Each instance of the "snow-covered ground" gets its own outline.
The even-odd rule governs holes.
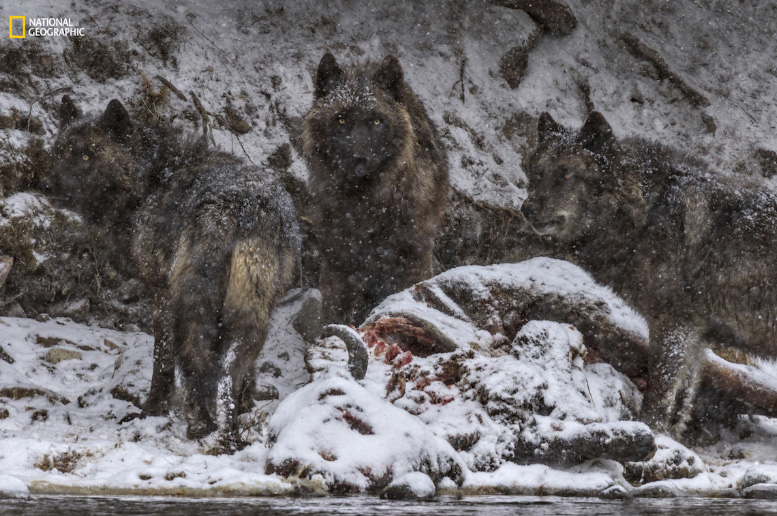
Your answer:
[[[199,120],[191,101],[172,96],[158,109],[144,105],[143,77],[159,90],[161,75],[188,96],[193,91],[211,113],[236,112],[250,130],[239,136],[217,123],[212,136],[223,147],[260,165],[293,137],[294,125],[312,103],[311,76],[324,51],[332,51],[341,62],[357,62],[394,53],[440,131],[449,155],[454,188],[472,200],[493,206],[519,207],[526,193],[522,163],[533,144],[535,118],[546,109],[563,125],[578,126],[586,116],[585,85],[590,89],[590,102],[609,119],[617,136],[649,137],[699,156],[721,173],[768,174],[763,151],[777,151],[775,65],[777,6],[773,1],[744,3],[710,0],[680,2],[608,1],[568,2],[579,23],[571,36],[540,36],[521,86],[511,90],[499,72],[500,59],[509,49],[527,42],[538,27],[525,13],[479,1],[395,2],[334,0],[314,2],[100,0],[65,4],[52,0],[26,0],[22,6],[0,5],[1,16],[67,17],[86,30],[86,39],[108,44],[83,54],[67,38],[3,41],[0,49],[39,49],[1,63],[0,116],[33,116],[42,122],[41,136],[47,145],[57,132],[58,88],[71,88],[70,95],[86,112],[101,110],[115,97],[134,108],[174,118],[193,129]],[[368,376],[359,383],[350,378],[341,363],[345,353],[334,340],[320,343],[319,369],[312,381],[303,364],[306,345],[291,323],[311,292],[296,292],[276,310],[267,344],[257,363],[258,384],[275,387],[280,397],[242,416],[245,438],[253,444],[232,456],[209,456],[210,443],[185,440],[185,425],[176,417],[119,422],[142,402],[150,381],[152,337],[138,332],[120,332],[58,319],[43,321],[3,316],[0,324],[0,492],[14,496],[27,492],[248,495],[365,490],[388,479],[426,495],[433,480],[438,492],[601,495],[768,494],[777,480],[777,422],[760,418],[750,424],[748,434],[693,452],[660,435],[656,457],[641,466],[597,459],[561,469],[539,464],[521,465],[509,460],[516,441],[548,444],[543,438],[593,424],[630,424],[639,394],[629,380],[606,364],[584,364],[581,335],[567,326],[545,322],[528,323],[520,336],[545,350],[539,357],[511,352],[511,340],[504,341],[455,315],[435,318],[459,349],[427,356],[391,355],[377,345],[372,348]],[[627,51],[621,35],[627,31],[659,52],[671,70],[709,100],[709,106],[694,105],[676,86]],[[32,135],[23,129],[0,129],[0,166],[20,161]],[[49,209],[35,194],[17,193],[3,201],[0,222]],[[554,293],[580,292],[580,276],[552,268],[534,277]],[[621,306],[617,322],[624,331],[640,333],[640,321]],[[292,144],[289,172],[303,182],[308,172]],[[402,294],[380,309],[387,315],[408,309]],[[529,422],[526,408],[541,398],[548,413]],[[453,383],[442,382],[452,363],[465,372]],[[101,69],[87,58],[102,55]]]
[[[470,313],[447,297],[443,313],[421,300],[409,311],[413,288],[386,299],[359,333],[371,346],[367,377],[356,382],[347,371],[348,354],[342,341],[333,336],[309,348],[295,329],[294,320],[311,293],[293,293],[276,309],[266,347],[256,363],[257,383],[278,390],[278,400],[259,403],[240,419],[243,437],[251,444],[233,455],[212,455],[209,439],[196,442],[185,439],[185,423],[175,415],[120,422],[126,415],[138,412],[150,383],[153,340],[148,334],[112,331],[57,318],[46,321],[3,317],[0,324],[0,490],[8,496],[23,496],[27,489],[38,493],[236,495],[373,492],[405,486],[419,497],[437,493],[488,493],[614,496],[732,495],[767,490],[777,479],[774,447],[777,425],[767,419],[751,426],[752,436],[735,444],[693,452],[664,436],[656,436],[657,453],[645,463],[595,459],[556,468],[530,462],[551,459],[556,440],[574,443],[576,437],[598,432],[606,436],[584,444],[608,448],[607,441],[653,439],[647,427],[633,420],[641,397],[633,383],[606,363],[589,363],[581,334],[568,324],[536,320],[524,325],[511,343],[501,334],[478,329]],[[492,300],[485,286],[509,287],[540,300],[552,295],[590,300],[625,332],[644,336],[644,321],[607,290],[593,284],[585,273],[565,262],[541,258],[520,264],[456,269],[424,283],[439,294],[447,284],[470,285],[485,306]],[[451,351],[426,353],[403,351],[373,324],[412,312],[457,346]],[[306,359],[314,374],[303,370]]]

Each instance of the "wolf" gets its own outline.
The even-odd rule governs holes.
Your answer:
[[[350,67],[340,67],[332,54],[326,53],[320,61],[314,79],[315,99],[303,122],[302,141],[303,153],[310,170],[309,186],[314,200],[314,231],[322,258],[321,283],[324,319],[330,322],[352,324],[361,323],[369,311],[388,295],[410,286],[432,275],[434,241],[448,197],[448,170],[446,157],[435,128],[421,102],[404,80],[403,70],[397,58],[390,54],[378,65],[371,63]]]
[[[271,310],[295,274],[300,241],[296,214],[290,197],[269,172],[245,165],[239,158],[209,147],[205,138],[185,138],[181,131],[166,127],[147,126],[133,121],[121,102],[114,98],[100,116],[83,117],[67,96],[60,107],[61,131],[52,148],[54,165],[45,185],[55,202],[83,215],[86,221],[116,236],[116,251],[130,253],[134,269],[154,297],[154,368],[150,393],[143,409],[146,415],[164,415],[172,408],[185,414],[188,438],[201,438],[217,430],[220,443],[232,452],[239,444],[235,414],[250,385],[252,366],[264,343]]]
[[[538,146],[528,162],[529,191],[521,209],[531,226],[547,245],[547,254],[577,263],[636,307],[649,321],[651,345],[648,384],[643,401],[642,418],[651,426],[680,436],[693,430],[689,401],[703,382],[700,376],[708,349],[734,350],[759,357],[777,358],[777,244],[777,197],[756,183],[743,179],[711,174],[702,163],[652,142],[637,138],[618,141],[604,116],[592,111],[579,132],[567,131],[544,112],[538,122]],[[744,401],[755,411],[774,411],[752,396]],[[711,413],[703,417],[722,422],[724,415]]]

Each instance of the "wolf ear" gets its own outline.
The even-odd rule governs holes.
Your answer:
[[[538,143],[541,144],[545,143],[553,138],[565,133],[563,127],[554,120],[548,112],[542,112],[539,118],[537,127],[538,139]]]
[[[334,56],[330,53],[325,53],[318,66],[315,79],[315,94],[317,98],[325,96],[332,92],[335,86],[342,76],[343,72],[338,65]]]
[[[81,113],[68,95],[63,95],[61,102],[59,112],[60,129],[64,129],[81,116]]]
[[[387,55],[374,74],[373,79],[376,85],[390,94],[394,99],[398,99],[404,82],[403,70],[397,58],[392,55]]]
[[[119,100],[113,98],[109,103],[106,109],[99,120],[100,126],[109,132],[115,139],[120,140],[129,133],[132,127],[130,116]]]
[[[578,139],[582,147],[601,155],[606,154],[610,150],[612,145],[615,141],[615,137],[609,124],[601,113],[593,111],[588,116],[579,134]]]

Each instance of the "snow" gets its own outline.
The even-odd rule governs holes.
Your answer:
[[[574,472],[559,471],[543,465],[517,465],[508,463],[493,472],[484,472],[474,473],[469,476],[463,487],[466,492],[475,494],[488,494],[495,493],[521,495],[536,494],[540,485],[539,492],[546,495],[595,495],[616,485],[612,476],[603,471],[582,473]]]
[[[460,475],[463,464],[449,443],[431,433],[421,421],[348,379],[336,376],[316,380],[289,396],[269,420],[270,440],[274,442],[267,458],[274,470],[283,471],[286,461],[312,468],[312,475],[321,474],[328,485],[345,483],[366,491],[373,480],[392,475],[398,477],[422,469],[426,473],[435,472],[444,476]]]
[[[567,325],[545,321],[531,321],[520,330],[506,354],[501,341],[475,349],[466,344],[454,351],[423,356],[390,353],[373,344],[366,378],[357,383],[347,371],[345,344],[334,336],[306,350],[317,354],[318,368],[312,379],[303,369],[305,345],[291,323],[305,300],[318,294],[292,292],[274,312],[267,345],[256,363],[260,383],[272,384],[281,399],[262,403],[240,418],[249,446],[233,455],[210,456],[208,439],[190,441],[185,438],[185,424],[177,415],[120,421],[128,414],[137,413],[150,384],[152,337],[142,333],[122,332],[77,324],[62,318],[43,322],[11,318],[0,319],[0,347],[13,361],[0,360],[0,415],[0,436],[0,469],[35,493],[208,495],[214,496],[360,492],[405,485],[419,497],[430,496],[430,486],[446,493],[546,494],[602,496],[670,489],[685,494],[711,494],[727,489],[743,489],[777,479],[774,462],[716,460],[714,452],[703,457],[664,437],[657,437],[658,452],[647,464],[692,469],[694,477],[664,480],[636,489],[625,480],[623,466],[605,459],[562,468],[537,464],[521,465],[510,462],[517,442],[550,443],[549,439],[569,439],[596,428],[638,434],[646,427],[631,420],[640,395],[628,379],[604,363],[585,364],[581,333]],[[497,267],[465,267],[440,276],[442,283],[452,277],[478,288],[483,278],[551,290],[552,282],[533,275],[496,274]],[[525,270],[550,272],[557,266],[578,281],[579,292],[562,281],[558,286],[569,296],[593,291],[568,265],[552,262],[526,264]],[[397,307],[407,307],[410,290],[394,296]],[[446,302],[453,313],[466,314],[450,297]],[[621,318],[626,326],[640,328],[629,316]],[[452,365],[458,364],[458,377],[449,377]],[[60,350],[60,361],[51,359],[52,350]],[[755,451],[765,445],[763,439],[753,443]],[[396,312],[389,302],[381,310]],[[521,270],[510,265],[502,271]]]
[[[24,482],[17,478],[6,474],[0,474],[0,499],[5,498],[29,498],[29,491]]]
[[[393,484],[406,484],[420,496],[428,496],[430,485],[456,493],[575,494],[634,493],[715,494],[729,490],[769,491],[762,484],[777,482],[777,422],[754,417],[751,437],[691,451],[664,436],[657,436],[658,450],[650,463],[694,471],[693,477],[657,481],[635,489],[624,478],[622,466],[608,460],[562,469],[509,462],[517,437],[540,440],[556,433],[573,434],[588,425],[632,425],[640,394],[627,378],[605,363],[585,364],[581,333],[559,322],[531,321],[511,340],[478,326],[442,287],[463,283],[483,297],[495,281],[540,296],[551,293],[574,302],[601,302],[616,328],[647,340],[647,323],[606,288],[595,284],[585,272],[561,261],[538,259],[521,263],[447,271],[429,288],[445,311],[417,301],[410,290],[393,295],[372,312],[369,321],[405,314],[429,322],[458,347],[455,351],[426,357],[372,353],[366,379],[357,383],[347,374],[345,345],[335,337],[316,345],[313,382],[304,365],[305,342],[290,324],[308,291],[291,293],[274,314],[265,349],[256,364],[257,381],[279,394],[240,417],[249,446],[232,456],[208,456],[209,442],[188,442],[181,419],[162,417],[119,423],[142,404],[150,383],[152,336],[136,332],[119,332],[59,319],[44,322],[11,318],[0,319],[0,347],[14,362],[0,361],[0,400],[0,472],[0,497],[30,492],[220,495],[267,495],[331,491],[339,481],[363,490],[390,469]],[[56,134],[59,97],[43,97],[58,87],[72,87],[71,95],[86,112],[101,111],[112,97],[127,102],[141,92],[140,77],[164,76],[185,93],[195,91],[209,111],[221,112],[227,92],[252,129],[240,138],[216,126],[213,137],[224,148],[260,164],[291,137],[285,119],[303,116],[312,101],[311,75],[324,52],[331,49],[341,63],[381,59],[389,52],[398,56],[408,80],[438,126],[449,155],[453,189],[488,206],[519,207],[526,194],[522,164],[531,145],[533,117],[546,110],[567,127],[578,127],[587,113],[579,85],[588,82],[594,107],[604,113],[618,137],[644,136],[698,155],[722,173],[758,173],[752,154],[758,148],[777,150],[774,23],[777,19],[772,1],[731,6],[721,3],[568,2],[581,23],[569,37],[540,36],[521,86],[511,91],[499,76],[499,59],[509,48],[524,44],[537,27],[525,13],[478,2],[414,3],[320,1],[313,10],[303,2],[252,2],[237,0],[209,3],[101,0],[64,6],[53,0],[26,0],[23,15],[69,17],[92,34],[102,30],[139,53],[128,74],[99,83],[62,62],[70,40],[53,38],[35,42],[56,59],[54,76],[32,75],[24,92],[0,91],[0,115],[31,112],[42,121],[47,145]],[[711,100],[708,108],[693,107],[668,81],[656,80],[651,68],[624,51],[620,33],[630,31],[661,53],[671,68]],[[49,204],[38,194],[23,192],[0,199],[0,225],[34,213],[34,224],[49,225]],[[138,28],[156,22],[183,38],[173,66],[141,49]],[[31,135],[23,130],[0,130],[0,165],[17,162]],[[282,466],[289,459],[312,466],[314,474],[290,479],[266,473],[268,464]],[[307,169],[293,148],[291,175],[306,181]],[[452,364],[464,371],[454,384],[441,381]],[[173,96],[170,111],[180,115],[192,105]],[[774,382],[775,364],[758,363],[766,381]],[[45,359],[53,349],[73,358],[52,363]],[[718,131],[707,132],[701,115],[713,116]],[[532,404],[541,401],[549,415],[534,418]],[[524,127],[506,130],[521,114],[529,117]],[[524,349],[513,345],[517,338],[537,345]],[[7,5],[0,6],[2,16],[17,15]]]

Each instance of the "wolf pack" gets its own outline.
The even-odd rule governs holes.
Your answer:
[[[524,169],[529,180],[528,196],[522,203],[526,240],[545,255],[577,264],[640,312],[650,327],[650,353],[643,365],[646,382],[641,417],[654,430],[680,435],[689,427],[721,423],[742,412],[775,415],[771,402],[731,380],[710,383],[705,365],[710,350],[764,358],[777,358],[777,197],[755,181],[712,173],[699,161],[645,139],[618,139],[602,113],[592,111],[578,131],[560,126],[547,112],[538,115],[537,144]],[[154,363],[151,387],[141,417],[174,413],[185,419],[190,440],[215,435],[226,453],[240,449],[237,414],[251,405],[252,368],[266,340],[271,312],[298,275],[301,238],[294,202],[272,170],[256,166],[211,145],[207,139],[170,126],[135,120],[119,100],[112,100],[101,114],[85,115],[67,95],[60,105],[60,132],[51,150],[53,166],[42,186],[55,204],[79,213],[146,286],[153,300]],[[434,248],[449,196],[448,163],[438,132],[420,100],[407,83],[399,60],[391,54],[381,61],[344,66],[326,52],[313,75],[314,100],[301,126],[301,149],[310,171],[308,188],[313,200],[313,228],[318,245],[323,322],[357,326],[387,296],[434,276]],[[729,402],[711,402],[704,413],[689,411],[691,397],[703,395],[704,386]]]

